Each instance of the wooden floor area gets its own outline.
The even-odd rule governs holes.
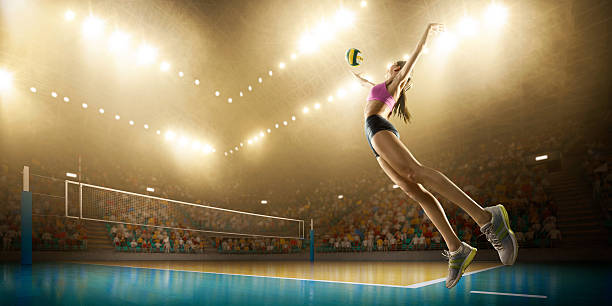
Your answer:
[[[154,269],[242,275],[265,277],[300,279],[336,282],[356,283],[389,286],[413,286],[446,278],[448,271],[447,262],[317,262],[313,264],[306,262],[279,262],[215,261],[123,261],[101,262],[78,262],[89,264]],[[498,262],[473,262],[466,272],[475,272],[500,266]]]

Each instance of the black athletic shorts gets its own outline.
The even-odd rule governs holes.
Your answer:
[[[373,115],[368,117],[365,121],[365,135],[368,142],[376,158],[380,156],[374,149],[371,142],[371,138],[378,132],[384,130],[388,130],[392,132],[399,138],[399,133],[391,123],[380,115]]]

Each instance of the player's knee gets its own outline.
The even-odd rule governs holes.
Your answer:
[[[425,173],[424,169],[425,170],[423,166],[419,165],[410,165],[408,166],[402,167],[402,169],[400,169],[400,173],[402,177],[411,182],[414,183],[420,184],[424,182]]]
[[[398,168],[397,171],[403,179],[408,181],[409,182],[415,182],[414,180],[415,170],[414,172],[414,167],[410,165],[404,165]]]

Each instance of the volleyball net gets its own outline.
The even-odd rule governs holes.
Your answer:
[[[88,220],[185,230],[203,232],[212,234],[223,235],[297,239],[304,239],[304,220],[293,219],[252,213],[156,197],[66,180],[65,185],[65,209],[66,217],[73,217]]]

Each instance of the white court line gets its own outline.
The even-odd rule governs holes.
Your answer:
[[[526,297],[533,298],[537,298],[546,299],[547,297],[548,296],[538,295],[521,294],[511,293],[494,292],[480,291],[470,291],[470,293],[483,294],[498,295],[511,296]]]
[[[72,262],[70,263],[96,265],[108,267],[117,267],[132,268],[156,270],[184,272],[192,272],[206,274],[240,276],[263,278],[306,281],[330,283],[335,283],[356,285],[375,286],[383,287],[404,288],[414,289],[445,281],[445,278],[442,278],[433,280],[410,285],[394,285],[386,284],[366,283],[342,281],[324,280],[315,279],[297,278],[273,276],[254,275],[218,272],[198,271],[175,269],[170,269],[146,267],[116,265],[114,265],[91,263],[84,263]],[[481,272],[497,268],[502,266],[503,265],[469,272],[464,274],[464,276]]]
[[[441,282],[446,281],[446,278],[440,278],[438,279],[432,280],[419,283],[406,286],[404,287],[409,288],[419,288],[434,284]],[[499,265],[497,266],[469,272],[463,274],[463,276],[465,276],[478,273],[497,268],[502,267],[503,267],[503,265]]]

